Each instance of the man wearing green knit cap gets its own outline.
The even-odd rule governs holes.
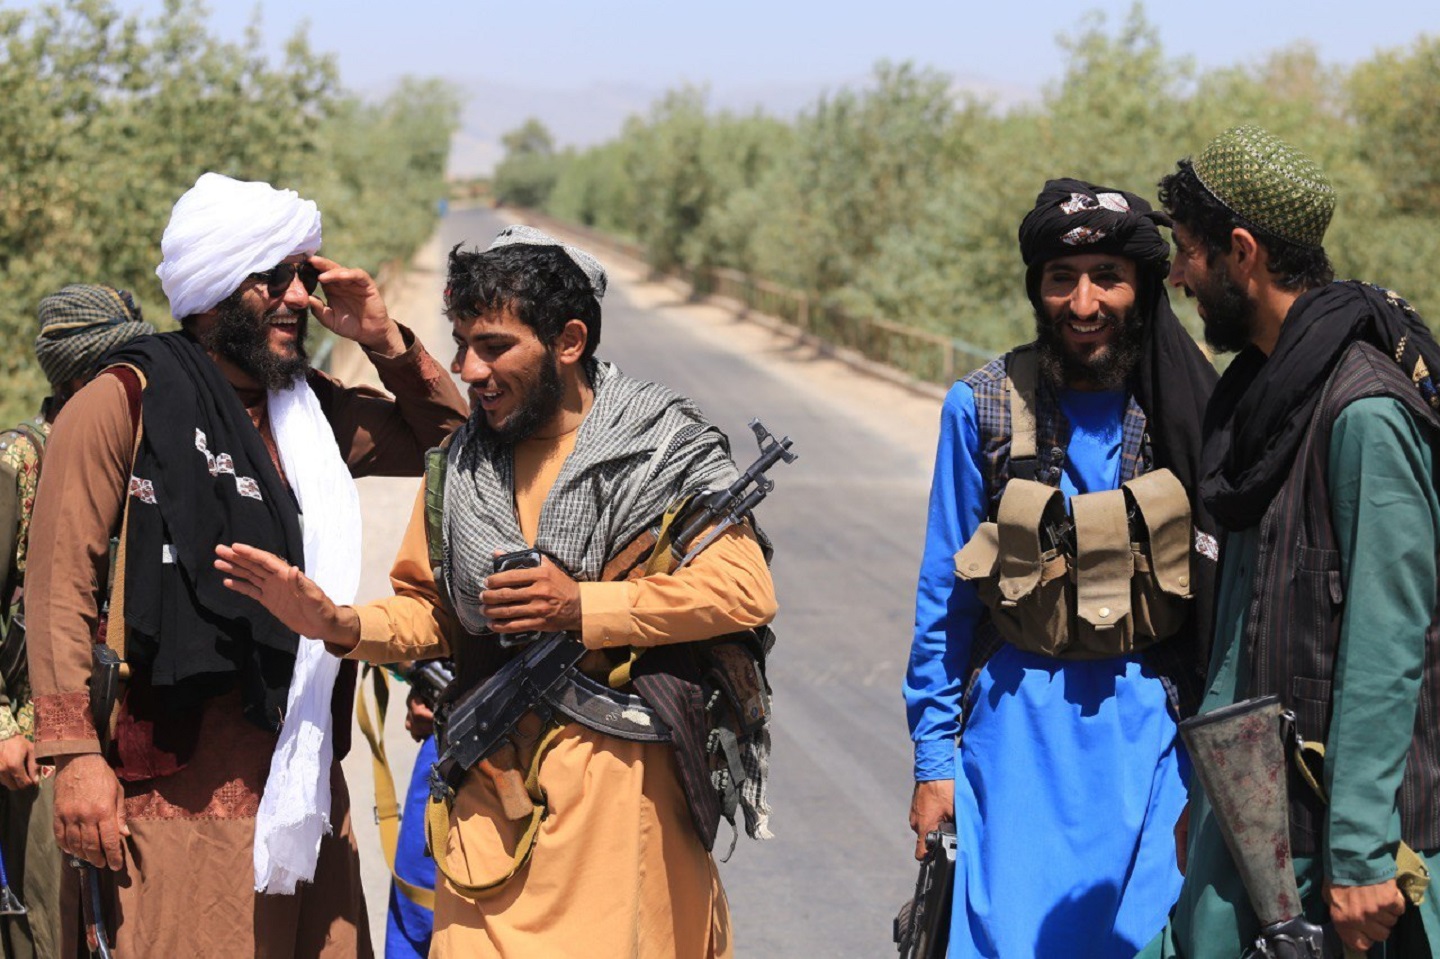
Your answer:
[[[1313,785],[1296,768],[1289,771],[1289,836],[1304,917],[1329,927],[1351,955],[1431,957],[1440,946],[1440,906],[1423,877],[1440,866],[1440,607],[1437,597],[1437,555],[1440,551],[1440,391],[1440,350],[1419,315],[1398,295],[1368,284],[1335,280],[1322,243],[1337,197],[1315,161],[1262,129],[1242,127],[1225,132],[1160,182],[1160,199],[1175,221],[1176,256],[1169,280],[1196,299],[1207,339],[1218,352],[1236,352],[1206,411],[1202,497],[1222,531],[1214,635],[1202,714],[1255,697],[1278,695],[1302,739],[1324,748],[1310,763]],[[1166,931],[1141,955],[1235,959],[1257,945],[1263,929],[1217,821],[1211,798],[1196,780],[1175,836],[1186,881]],[[1261,956],[1313,955],[1273,939]]]

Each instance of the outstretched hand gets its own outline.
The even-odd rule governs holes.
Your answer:
[[[318,585],[299,569],[274,554],[238,542],[231,546],[217,545],[215,567],[225,574],[224,585],[258,602],[281,622],[301,635],[347,649],[353,648],[359,640],[358,619],[351,608],[337,606]]]
[[[389,316],[377,284],[366,271],[356,268],[346,268],[335,262],[319,255],[312,255],[309,262],[320,271],[319,284],[325,295],[324,301],[312,293],[309,302],[311,311],[321,324],[341,337],[355,341],[368,350],[392,357],[404,351],[405,345],[397,325]]]

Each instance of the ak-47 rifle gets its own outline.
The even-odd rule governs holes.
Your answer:
[[[113,715],[118,703],[121,683],[125,673],[125,665],[114,650],[103,643],[93,643],[92,648],[92,674],[90,680],[90,704],[93,722],[101,743],[102,755],[108,748]],[[111,953],[104,922],[102,897],[98,872],[91,864],[75,856],[68,856],[68,863],[79,871],[81,890],[80,895],[87,947],[93,959],[111,959]]]
[[[1261,926],[1258,938],[1243,959],[1360,959],[1360,954],[1342,946],[1332,924],[1314,925],[1303,914],[1293,863],[1290,840],[1286,745],[1282,732],[1293,720],[1277,696],[1271,695],[1232,704],[1180,722],[1179,729],[1196,774],[1211,803],[1216,822],[1240,874]]]
[[[522,717],[533,709],[552,714],[558,708],[554,701],[587,651],[578,638],[566,633],[545,633],[528,643],[490,678],[443,708],[437,722],[441,752],[429,778],[432,799],[451,799],[467,771],[509,744],[511,735]],[[672,538],[672,550],[679,558],[674,570],[682,568],[727,529],[743,521],[775,486],[766,474],[776,463],[794,461],[789,437],[778,440],[756,419],[750,422],[761,453],[730,487],[694,497],[672,526],[680,531]]]
[[[951,918],[957,843],[954,822],[942,822],[937,830],[926,834],[926,853],[919,871],[914,897],[903,905],[893,922],[893,939],[898,948],[901,959],[943,959],[947,951]]]

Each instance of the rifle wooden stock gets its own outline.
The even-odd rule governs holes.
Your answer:
[[[499,747],[488,757],[479,762],[479,768],[492,780],[507,818],[513,821],[523,820],[531,816],[534,805],[526,789],[524,778],[518,768],[518,754],[513,744],[506,744]]]

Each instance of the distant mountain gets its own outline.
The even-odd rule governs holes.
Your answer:
[[[465,100],[460,129],[453,141],[449,173],[456,178],[489,174],[504,155],[500,137],[534,115],[548,127],[559,146],[588,147],[616,137],[628,116],[646,114],[669,88],[615,83],[603,83],[576,89],[547,89],[473,77],[450,79]],[[861,88],[869,82],[868,74],[828,82],[753,84],[725,88],[709,87],[711,107],[744,113],[757,109],[779,117],[792,118],[827,93],[844,88]],[[989,97],[1003,107],[1035,98],[1035,90],[1003,87],[971,76],[956,79],[956,91]]]

